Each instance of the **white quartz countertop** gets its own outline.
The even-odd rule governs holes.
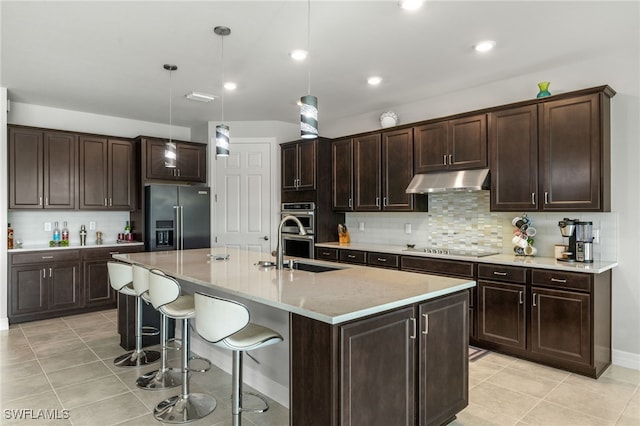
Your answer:
[[[474,287],[475,281],[391,270],[301,259],[300,262],[326,265],[340,269],[318,273],[295,270],[258,267],[256,263],[261,260],[274,260],[270,256],[257,252],[219,248],[123,254],[113,255],[116,259],[158,269],[173,277],[224,292],[232,297],[236,295],[257,302],[331,324],[336,324]],[[228,260],[214,260],[209,254],[225,256],[229,254]]]
[[[124,247],[139,246],[143,246],[145,242],[138,242],[136,241],[119,243],[115,241],[110,242],[104,242],[101,244],[97,244],[94,242],[83,245],[75,244],[64,247],[51,247],[44,244],[24,245],[20,248],[9,249],[8,253],[18,253],[34,251],[53,250],[87,249],[96,248]]]
[[[408,251],[405,246],[375,244],[355,243],[341,244],[337,242],[329,242],[327,243],[315,243],[316,247],[320,247],[346,249],[411,256],[430,257],[435,258],[468,261],[470,262],[517,266],[563,271],[589,273],[598,274],[617,267],[618,263],[614,261],[595,261],[592,263],[570,262],[559,261],[554,258],[549,257],[527,256],[516,256],[512,254],[498,254],[480,257],[454,255],[434,254],[415,251]]]

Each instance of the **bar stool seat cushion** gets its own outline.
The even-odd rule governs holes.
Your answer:
[[[127,284],[119,289],[118,292],[128,296],[137,296],[137,294],[132,284]]]
[[[277,343],[283,340],[282,336],[278,333],[271,329],[254,323],[249,323],[246,327],[232,335],[220,341],[215,343],[218,346],[237,351],[247,351]]]
[[[194,299],[193,295],[180,295],[176,300],[161,307],[164,314],[171,318],[178,319],[187,319],[195,317],[195,310]]]

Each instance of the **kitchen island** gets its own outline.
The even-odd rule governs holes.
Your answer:
[[[468,289],[476,286],[474,281],[406,272],[304,260],[299,267],[310,264],[330,269],[323,272],[311,272],[298,269],[259,267],[259,260],[272,260],[267,255],[251,251],[214,249],[197,249],[180,251],[122,254],[114,256],[118,260],[158,269],[180,280],[194,284],[194,291],[221,293],[232,299],[239,298],[287,312],[289,316],[289,389],[290,425],[333,425],[444,424],[466,406],[468,399],[467,329],[468,325]]]

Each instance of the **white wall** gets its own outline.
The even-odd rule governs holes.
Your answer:
[[[636,226],[640,209],[640,190],[638,186],[638,168],[640,157],[640,42],[639,36],[636,40],[629,40],[616,51],[604,52],[599,58],[548,69],[542,73],[526,74],[490,84],[424,100],[416,103],[400,105],[390,105],[384,110],[393,110],[398,114],[400,123],[409,123],[533,98],[537,94],[537,81],[551,81],[550,92],[554,94],[608,84],[618,93],[612,100],[611,124],[612,160],[612,213],[617,213],[618,229],[616,254],[619,265],[613,272],[613,300],[612,329],[613,363],[640,370],[640,263],[637,258],[640,251],[640,226]],[[382,110],[354,117],[345,117],[339,121],[322,123],[323,135],[333,138],[375,129],[379,126],[378,118]]]
[[[6,128],[7,122],[7,89],[0,87],[0,170],[5,170],[4,175],[4,179],[0,180],[0,223],[7,223],[7,218],[8,196],[7,189],[8,175],[7,154],[8,150],[7,143],[7,132]],[[2,243],[0,250],[0,330],[8,329],[7,308],[7,246]]]

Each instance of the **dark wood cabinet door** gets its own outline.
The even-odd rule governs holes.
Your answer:
[[[298,160],[298,164],[297,168],[298,172],[298,183],[297,190],[311,190],[316,188],[316,148],[317,140],[311,140],[297,143]]]
[[[88,307],[93,306],[110,305],[114,304],[115,298],[114,291],[111,287],[108,276],[107,263],[108,259],[100,260],[87,260],[83,261],[83,277],[84,295],[83,299],[84,306]]]
[[[500,283],[478,280],[477,333],[478,339],[522,349],[526,349],[526,285]]]
[[[381,134],[374,134],[368,136],[353,138],[354,166],[354,181],[355,211],[379,211],[382,209],[381,188]]]
[[[40,312],[45,311],[48,307],[48,293],[47,289],[48,283],[47,269],[42,265],[13,266],[10,273],[11,281],[9,284],[10,304],[10,308],[9,317]]]
[[[358,321],[341,327],[341,365],[340,369],[342,393],[341,419],[340,424],[347,426],[361,425],[366,426],[415,425],[415,341],[411,324],[414,317],[414,309],[410,307]],[[381,386],[381,377],[385,385]]]
[[[414,176],[413,169],[413,130],[412,128],[389,132],[382,133],[382,189],[383,205],[382,209],[385,211],[411,211],[413,208],[413,196],[404,192]]]
[[[80,146],[79,169],[79,194],[80,198],[79,209],[104,210],[108,209],[108,174],[107,170],[108,164],[108,142],[106,138],[86,136],[81,136],[79,142]]]
[[[531,105],[490,113],[488,118],[491,179],[491,189],[490,194],[492,211],[518,211],[537,210],[539,201],[538,186],[538,122],[536,105]]]
[[[332,146],[332,206],[334,210],[343,211],[353,211],[353,144],[351,139],[343,139],[330,142]]]
[[[282,146],[281,151],[281,157],[282,161],[281,168],[281,180],[282,190],[286,191],[295,190],[297,189],[298,170],[298,144],[289,144],[291,145]]]
[[[47,265],[47,271],[49,283],[49,310],[65,309],[78,307],[80,303],[79,262],[73,262],[71,263],[56,263]]]
[[[419,327],[420,345],[418,369],[419,385],[418,395],[419,407],[418,425],[439,425],[448,423],[460,411],[468,405],[468,311],[469,307],[467,291],[458,293],[419,305]]]
[[[599,101],[601,94],[595,94],[575,98],[550,101],[541,104],[540,139],[540,182],[543,195],[543,210],[564,211],[568,210],[581,211],[596,211],[602,209],[601,196],[601,134]]]
[[[9,183],[9,209],[29,209],[42,208],[44,203],[44,173],[42,165],[43,157],[43,132],[35,130],[9,127],[8,163],[9,173],[8,177]]]
[[[177,179],[182,181],[197,182],[206,182],[207,177],[206,174],[206,162],[207,157],[206,152],[207,148],[207,144],[196,144],[176,143],[177,161]]]
[[[591,365],[591,337],[590,294],[532,287],[531,333],[531,348],[532,352],[559,359],[571,361],[587,365]]]
[[[415,173],[425,173],[442,170],[446,168],[448,163],[448,152],[449,129],[448,121],[442,121],[414,128],[414,169]]]
[[[449,151],[448,168],[454,170],[488,167],[487,154],[487,130],[486,113],[473,116],[460,118],[449,121]]]
[[[133,210],[134,206],[134,166],[133,145],[131,141],[127,140],[123,140],[109,139],[108,144],[108,200],[109,208],[113,210]]]
[[[173,169],[165,167],[165,142],[163,141],[152,140],[146,139],[144,142],[146,151],[145,178],[148,180],[173,180]]]
[[[77,136],[73,134],[58,132],[44,132],[44,153],[43,157],[44,175],[44,209],[76,209],[76,183],[77,175],[76,171],[77,157]]]

